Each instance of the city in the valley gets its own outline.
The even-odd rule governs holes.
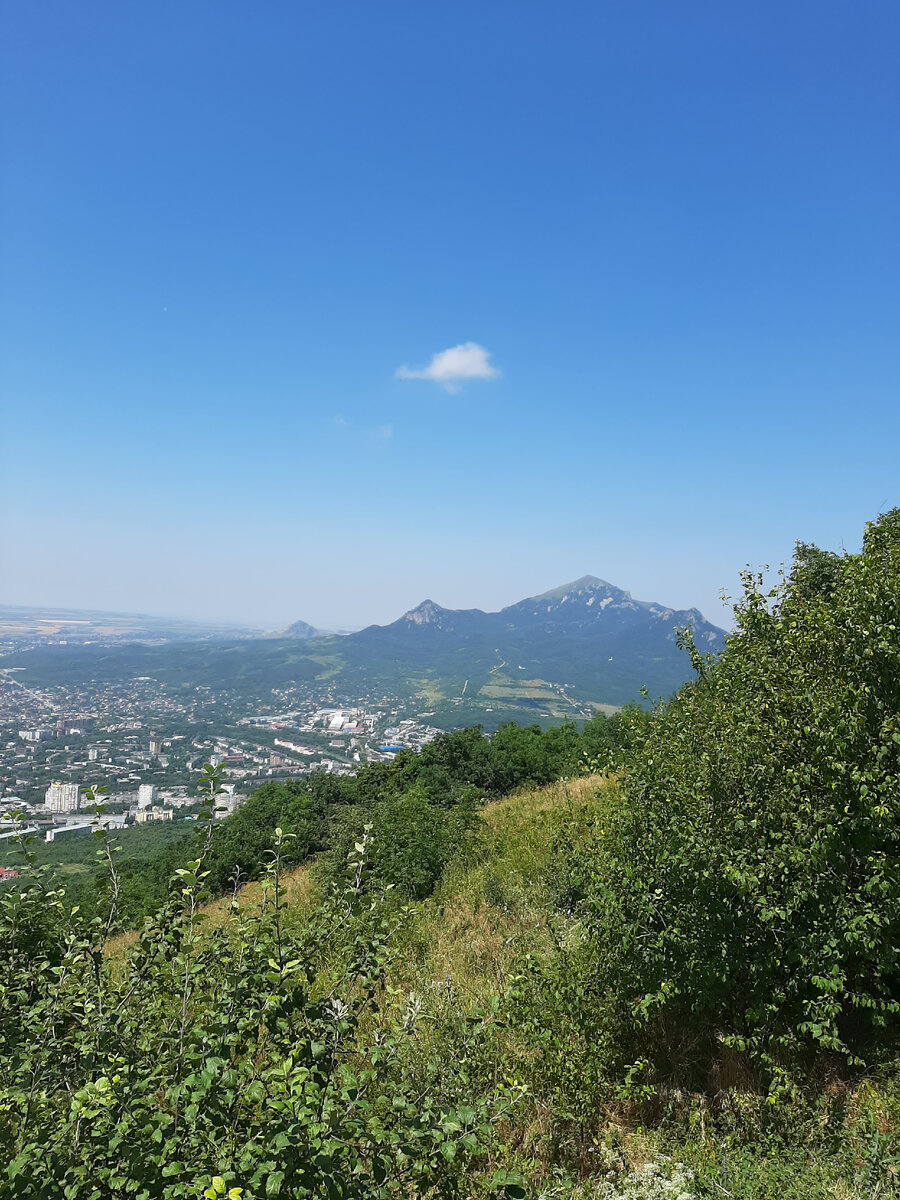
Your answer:
[[[269,779],[303,778],[314,772],[350,775],[360,763],[389,761],[402,749],[421,747],[438,733],[426,712],[411,714],[388,696],[368,696],[348,704],[301,686],[274,691],[269,703],[249,702],[242,696],[202,686],[172,696],[165,683],[150,678],[125,680],[115,684],[38,688],[21,684],[14,670],[0,670],[0,839],[8,840],[24,828],[48,841],[95,829],[97,821],[116,827],[193,819],[199,806],[196,782],[204,763],[220,767],[223,792],[216,802],[217,817],[233,811],[253,789]],[[94,806],[102,798],[104,813],[98,817]]]

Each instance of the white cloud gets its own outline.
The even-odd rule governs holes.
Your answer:
[[[420,369],[413,369],[404,364],[395,371],[395,378],[407,380],[423,379],[438,382],[447,392],[457,392],[462,381],[473,379],[493,379],[499,377],[500,371],[489,363],[490,353],[476,342],[466,342],[435,354],[427,366]]]

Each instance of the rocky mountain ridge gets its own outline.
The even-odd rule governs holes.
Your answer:
[[[427,712],[435,724],[450,728],[480,722],[489,728],[506,719],[527,722],[585,718],[598,708],[609,709],[642,700],[644,688],[652,698],[667,697],[694,674],[689,657],[678,645],[678,628],[689,627],[701,652],[716,652],[727,636],[695,609],[679,610],[659,603],[635,600],[631,593],[595,576],[585,577],[496,611],[446,609],[429,598],[391,623],[341,635],[324,635],[305,622],[296,622],[280,635],[229,641],[148,647],[53,646],[6,658],[6,666],[23,671],[22,682],[30,685],[148,676],[185,689],[203,685],[267,699],[274,689],[301,684],[336,702],[370,701],[407,706],[412,713]]]

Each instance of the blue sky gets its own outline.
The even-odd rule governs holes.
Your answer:
[[[0,602],[117,609],[282,625],[299,617],[330,628],[390,620],[427,596],[449,607],[496,608],[586,573],[725,623],[718,591],[735,589],[740,567],[789,559],[795,538],[855,549],[865,520],[900,502],[900,71],[900,8],[894,0],[748,4],[645,2],[292,2],[23,0],[0,5],[2,445],[0,449]]]

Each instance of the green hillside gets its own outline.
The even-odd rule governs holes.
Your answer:
[[[224,823],[200,822],[196,856],[176,871],[164,906],[126,939],[109,938],[121,924],[116,853],[100,844],[102,888],[96,912],[72,912],[56,878],[32,863],[0,891],[0,950],[6,971],[0,1006],[0,1197],[296,1198],[487,1197],[596,1200],[879,1200],[900,1194],[900,509],[867,526],[861,553],[836,555],[800,544],[790,577],[769,591],[749,572],[735,613],[736,632],[718,658],[684,640],[695,678],[649,715],[633,709],[587,729],[462,731],[341,780],[269,785]],[[219,774],[207,769],[203,784],[214,801]]]

